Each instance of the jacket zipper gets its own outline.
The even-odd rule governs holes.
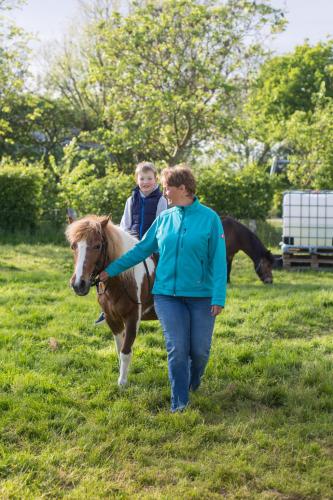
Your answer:
[[[182,228],[185,216],[185,213],[184,208],[181,208],[182,218],[181,223],[179,229],[177,242],[176,249],[175,269],[174,276],[174,294],[172,295],[176,296],[176,288],[177,270],[177,265],[179,249],[180,238],[181,236]]]
[[[141,222],[139,228],[139,237],[140,241],[142,239],[142,235],[144,222],[144,212],[145,198],[141,198]]]

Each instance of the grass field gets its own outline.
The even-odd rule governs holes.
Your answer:
[[[70,251],[62,246],[46,245],[2,244],[0,259],[0,422],[0,499],[62,498],[81,499],[89,498],[206,499],[223,498],[298,499],[328,499],[333,497],[333,272],[276,272],[274,286],[263,286],[254,275],[251,262],[243,255],[235,259],[226,309],[217,322],[210,361],[202,386],[192,397],[190,409],[182,414],[170,414],[166,356],[161,331],[156,321],[142,325],[135,347],[128,388],[121,390],[117,387],[118,364],[112,337],[106,327],[94,328],[93,323],[99,312],[94,290],[85,298],[76,297],[67,285],[73,265]]]

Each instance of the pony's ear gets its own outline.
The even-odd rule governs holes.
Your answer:
[[[70,208],[67,208],[67,221],[69,225],[77,219],[77,215],[74,209]]]
[[[108,223],[111,219],[111,218],[110,214],[109,216],[107,216],[103,219],[102,219],[101,223],[101,227],[104,229]]]

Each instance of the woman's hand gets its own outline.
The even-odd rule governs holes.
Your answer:
[[[100,280],[103,282],[107,281],[107,280],[109,277],[108,273],[107,273],[104,271],[102,271],[99,275]]]
[[[221,306],[217,305],[212,305],[211,310],[211,312],[212,316],[216,316],[220,314],[222,310],[223,309],[225,309]]]

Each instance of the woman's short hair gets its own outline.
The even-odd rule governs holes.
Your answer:
[[[161,173],[161,182],[166,184],[169,186],[180,187],[178,186],[184,185],[188,194],[190,195],[194,195],[196,191],[196,181],[194,176],[189,166],[184,163],[163,169]]]
[[[154,175],[156,179],[157,175],[157,171],[153,163],[152,162],[144,161],[139,163],[138,163],[135,170],[135,177],[137,178],[139,174],[143,173],[152,172],[153,172]]]

